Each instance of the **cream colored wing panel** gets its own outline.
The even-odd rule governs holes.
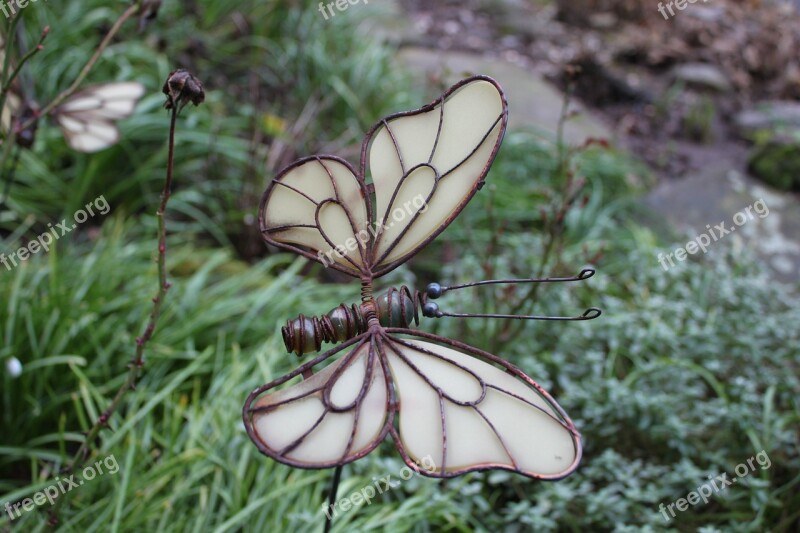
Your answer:
[[[356,345],[338,360],[304,381],[279,391],[262,396],[251,406],[252,433],[262,451],[279,460],[293,465],[319,468],[351,461],[375,447],[381,438],[387,423],[387,384],[379,359],[370,349],[372,343],[367,340]]]
[[[77,151],[88,153],[94,153],[110,147],[119,142],[119,132],[115,122],[128,117],[134,112],[136,105],[145,92],[144,86],[137,82],[121,82],[97,85],[87,88],[75,94],[52,112],[71,148]]]
[[[439,101],[417,112],[389,118],[381,122],[371,137],[368,151],[370,174],[375,188],[376,222],[382,231],[376,240],[371,259],[375,271],[406,258],[445,227],[473,195],[484,178],[502,140],[507,122],[507,106],[502,93],[494,81],[481,77],[467,80],[444,95]]]
[[[402,446],[410,459],[418,462],[429,455],[437,465],[433,476],[444,477],[471,470],[502,468],[539,478],[560,478],[574,470],[580,457],[580,439],[572,424],[548,394],[526,376],[506,363],[495,361],[500,367],[449,347],[415,339],[390,338],[386,343],[386,352],[399,401],[399,434]]]
[[[299,161],[273,180],[262,199],[261,218],[261,229],[266,240],[272,244],[286,248],[358,277],[364,269],[367,244],[369,240],[367,207],[364,188],[348,164],[336,158],[324,157],[314,157]]]

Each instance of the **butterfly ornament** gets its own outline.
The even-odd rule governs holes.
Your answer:
[[[372,282],[409,260],[448,226],[481,187],[503,139],[508,121],[507,101],[498,82],[486,76],[474,76],[457,83],[434,102],[415,111],[394,114],[379,121],[365,136],[359,169],[335,156],[314,156],[296,161],[271,181],[262,198],[259,217],[263,239],[269,244],[301,255],[361,280],[361,303],[339,306],[323,317],[298,316],[281,329],[287,351],[301,355],[320,351],[324,343],[339,343],[288,374],[252,391],[243,408],[244,427],[261,453],[289,466],[314,469],[340,467],[372,452],[389,434],[405,463],[416,470],[423,458],[432,458],[435,467],[418,471],[428,477],[447,478],[478,470],[503,469],[536,479],[555,480],[574,472],[582,456],[581,437],[569,417],[548,392],[514,365],[484,350],[412,328],[423,318],[472,317],[559,320],[589,320],[601,314],[595,307],[576,317],[550,317],[507,315],[466,315],[442,311],[436,301],[450,291],[490,284],[582,281],[595,273],[587,268],[575,277],[511,280],[489,280],[448,287],[433,282],[423,292],[400,287],[375,295]]]
[[[138,102],[145,93],[145,87],[137,82],[111,82],[88,87],[72,95],[68,99],[53,110],[52,114],[60,128],[69,146],[74,150],[86,153],[94,153],[110,147],[118,143],[121,135],[115,123],[132,115]]]
[[[116,123],[132,115],[138,102],[145,93],[145,87],[139,82],[109,82],[88,87],[69,96],[50,113],[61,130],[68,144],[73,150],[85,153],[95,153],[119,143],[120,135]],[[32,97],[22,89],[22,85],[16,79],[9,90],[5,104],[0,112],[0,127],[6,136],[14,124],[23,125],[33,121],[32,125],[18,132],[17,143],[21,148],[31,148],[35,140],[36,120],[39,116],[39,110]],[[5,41],[0,36],[0,74],[5,54]],[[12,61],[11,70],[14,70]]]

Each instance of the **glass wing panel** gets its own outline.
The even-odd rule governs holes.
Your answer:
[[[349,462],[371,451],[382,439],[386,431],[388,407],[387,383],[379,360],[369,336],[365,336],[361,341],[350,347],[339,347],[320,356],[319,361],[344,351],[341,358],[299,383],[275,391],[268,385],[252,395],[247,404],[245,421],[249,432],[261,451],[279,461],[296,466],[324,468]]]
[[[557,479],[567,475],[576,468],[581,455],[580,438],[572,423],[552,398],[532,380],[513,366],[495,357],[462,345],[450,347],[446,339],[439,339],[443,343],[433,343],[418,338],[401,338],[391,335],[386,343],[386,353],[399,401],[399,429],[400,447],[405,459],[418,462],[429,456],[437,465],[433,477],[447,477],[473,470],[498,468],[511,470],[535,478]],[[425,334],[424,339],[436,337]]]
[[[371,263],[379,276],[407,259],[444,229],[475,193],[485,177],[502,140],[507,122],[507,104],[499,86],[488,77],[469,78],[452,88],[433,104],[416,112],[402,114],[382,121],[368,140],[369,167],[375,190],[376,220],[380,233],[375,240]]]
[[[290,250],[359,278],[364,269],[367,244],[369,240],[366,194],[363,184],[357,179],[350,166],[342,160],[329,157],[313,157],[297,162],[275,178],[262,199],[261,212],[261,228],[265,239],[268,243]]]

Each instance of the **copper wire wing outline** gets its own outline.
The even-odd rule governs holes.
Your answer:
[[[289,466],[306,469],[330,468],[347,464],[368,455],[390,434],[400,455],[408,466],[416,468],[418,463],[407,452],[395,423],[402,409],[383,344],[395,343],[409,347],[407,339],[395,336],[401,335],[445,345],[462,353],[502,368],[507,373],[522,381],[545,401],[560,418],[559,422],[572,436],[575,457],[568,467],[558,474],[548,475],[524,470],[516,466],[487,462],[460,469],[448,470],[445,462],[447,445],[447,432],[442,430],[443,456],[436,466],[442,471],[431,472],[421,468],[422,475],[434,478],[452,478],[471,472],[490,470],[506,470],[538,480],[556,480],[564,478],[576,469],[582,457],[582,439],[574,424],[563,409],[547,391],[517,367],[495,355],[460,342],[422,331],[403,328],[385,328],[381,326],[373,326],[366,332],[340,345],[336,346],[284,376],[255,389],[248,397],[243,409],[243,419],[248,434],[261,453]],[[348,457],[357,428],[357,416],[343,456],[338,460],[310,464],[285,457],[293,449],[280,451],[271,449],[259,437],[253,423],[254,414],[261,409],[253,404],[265,393],[287,382],[349,347],[355,347],[342,357],[351,359],[342,363],[336,371],[339,375],[356,359],[352,356],[366,342],[370,343],[368,365],[381,364],[387,389],[385,419],[378,436],[367,444],[363,449]],[[477,410],[502,445],[513,464],[514,458],[494,426],[478,409],[485,393],[476,404],[459,404]],[[324,386],[279,403],[275,407],[297,400],[333,386],[335,381],[332,376]],[[368,387],[362,387],[353,404],[360,404],[369,392]],[[512,392],[491,386],[495,389],[526,403],[531,404]],[[318,426],[319,420],[303,437],[308,436]],[[445,416],[443,407],[441,413],[443,429],[445,426]],[[448,361],[463,370],[469,371],[456,362]],[[436,356],[415,346],[416,351]],[[553,418],[550,414],[537,406],[532,406]],[[430,381],[426,380],[431,387],[437,390]]]
[[[265,217],[270,198],[276,186],[295,169],[310,162],[330,160],[344,165],[355,178],[367,211],[367,228],[374,228],[377,224],[375,208],[373,203],[374,183],[366,183],[367,162],[369,151],[375,136],[382,127],[386,127],[394,141],[394,136],[388,125],[392,120],[428,113],[441,104],[440,120],[436,137],[428,162],[429,166],[441,138],[445,103],[449,97],[466,85],[478,81],[485,81],[493,85],[500,97],[502,104],[502,111],[476,147],[463,159],[441,176],[437,173],[437,178],[426,203],[435,195],[439,181],[468,161],[485,142],[499,124],[498,138],[480,174],[455,208],[432,233],[403,256],[377,269],[381,262],[403,238],[414,223],[418,220],[419,212],[415,214],[390,247],[380,258],[376,258],[374,248],[377,243],[374,235],[370,239],[365,250],[359,245],[364,265],[362,269],[351,269],[334,262],[328,266],[351,276],[371,281],[390,272],[411,258],[432,241],[451,224],[482,186],[504,138],[508,122],[508,103],[504,92],[497,81],[488,76],[478,75],[461,80],[432,102],[416,110],[395,113],[380,120],[368,131],[362,144],[360,165],[358,171],[347,161],[335,155],[318,155],[301,158],[285,168],[271,180],[262,197],[259,208],[259,224],[263,239],[269,244],[298,254],[318,263],[319,257],[300,245],[285,243],[272,238],[271,234],[286,227],[270,228],[266,226]],[[407,170],[396,141],[394,142],[404,172],[392,195],[392,203],[405,179],[415,167]],[[346,211],[352,227],[354,217],[339,197],[322,200],[320,204],[330,201],[337,203]],[[335,180],[331,177],[332,184],[337,195]],[[321,228],[317,224],[316,229],[323,235]]]
[[[560,417],[562,426],[571,433],[575,458],[565,470],[554,475],[539,474],[522,470],[515,465],[483,463],[447,472],[445,463],[441,472],[433,473],[420,469],[420,473],[429,477],[440,478],[455,477],[469,472],[500,469],[510,471],[536,479],[549,480],[561,479],[574,471],[582,458],[581,438],[572,422],[557,402],[532,379],[512,364],[492,354],[456,341],[421,331],[404,328],[385,328],[372,321],[367,331],[329,350],[284,376],[255,389],[248,397],[243,409],[244,424],[251,439],[262,453],[280,462],[297,468],[314,469],[338,467],[366,456],[391,433],[399,453],[407,465],[416,469],[418,464],[408,455],[394,422],[400,406],[383,344],[402,343],[395,335],[407,335],[427,341],[433,341],[500,367],[532,388]],[[381,128],[385,127],[395,146],[403,174],[393,192],[382,223],[386,222],[399,190],[410,172],[426,163],[407,169],[390,124],[395,119],[427,113],[442,105],[437,134],[427,165],[431,163],[441,138],[446,99],[466,85],[479,80],[488,81],[498,90],[502,103],[502,111],[475,148],[463,159],[442,175],[435,168],[435,181],[426,203],[436,194],[439,181],[469,160],[483,145],[499,124],[498,138],[486,163],[479,176],[454,209],[433,232],[402,256],[376,269],[403,238],[419,216],[419,211],[379,258],[375,258],[378,241],[374,235],[366,245],[358,244],[364,268],[359,268],[346,256],[353,269],[334,262],[328,266],[362,280],[362,300],[372,299],[372,280],[388,273],[415,255],[448,227],[482,186],[503,141],[508,121],[508,104],[503,90],[495,80],[486,76],[474,76],[458,82],[434,101],[416,110],[396,113],[378,121],[367,133],[362,145],[360,166],[358,173],[349,162],[337,156],[324,155],[307,157],[294,162],[272,179],[262,197],[259,209],[259,222],[262,236],[267,243],[315,261],[320,259],[307,248],[274,240],[270,234],[292,227],[316,228],[324,240],[334,248],[319,224],[320,207],[329,202],[336,203],[345,210],[354,233],[356,229],[353,215],[339,196],[334,177],[323,161],[331,161],[343,165],[356,180],[361,198],[365,204],[369,229],[376,225],[374,183],[366,184],[367,157],[374,138]],[[339,460],[310,464],[296,461],[269,447],[259,438],[253,425],[253,404],[266,392],[300,375],[307,375],[315,366],[357,343],[336,372],[339,376],[355,359],[350,355],[356,352],[364,342],[370,342],[368,367],[373,369],[376,362],[381,364],[387,390],[384,425],[377,437],[356,453],[348,457],[357,428],[357,417],[343,456]],[[289,225],[267,228],[265,217],[271,194],[285,176],[298,167],[314,161],[320,163],[327,172],[336,196],[316,202],[300,191],[294,190],[317,205],[315,225]],[[492,424],[478,411],[501,442],[513,463],[513,458]],[[361,404],[369,389],[363,386],[354,404]],[[446,457],[446,431],[443,431],[443,462]],[[444,428],[443,400],[440,393],[440,411]],[[303,436],[310,434],[319,422]],[[320,392],[319,387],[308,394]]]

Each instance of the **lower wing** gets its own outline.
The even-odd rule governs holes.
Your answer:
[[[573,424],[561,408],[546,391],[516,367],[486,352],[430,334],[412,330],[392,328],[383,331],[379,341],[389,367],[398,405],[398,423],[391,431],[398,448],[406,463],[424,475],[441,478],[452,477],[471,471],[493,469],[505,469],[538,479],[559,479],[575,471],[581,457],[581,439]]]
[[[248,433],[261,452],[285,464],[305,468],[329,468],[351,462],[371,452],[385,437],[389,430],[393,413],[389,404],[390,388],[372,334],[367,332],[323,354],[287,375],[255,390],[247,399],[243,414]],[[273,390],[313,369],[318,364],[339,353],[341,357],[320,371],[294,385]]]

